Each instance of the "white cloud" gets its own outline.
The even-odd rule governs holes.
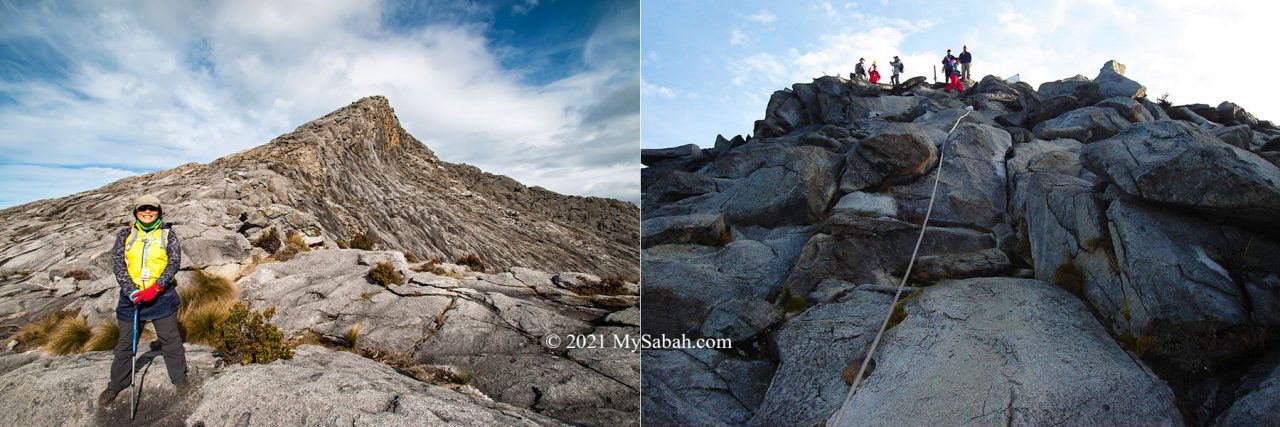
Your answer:
[[[657,96],[669,99],[675,98],[678,94],[674,89],[646,82],[642,80],[642,96]]]
[[[1014,36],[1029,39],[1035,36],[1035,25],[1025,16],[1014,11],[1011,5],[1005,4],[1003,9],[996,17],[1002,31]]]
[[[69,58],[78,58],[65,82],[0,82],[0,91],[16,101],[0,110],[0,144],[7,162],[50,165],[93,164],[143,170],[167,169],[190,161],[204,162],[261,144],[301,124],[367,95],[387,95],[407,131],[420,138],[445,161],[470,163],[488,171],[563,193],[638,199],[638,186],[631,193],[617,192],[639,167],[635,162],[639,131],[638,21],[624,10],[600,23],[585,44],[584,71],[539,87],[520,82],[521,71],[504,68],[484,37],[484,28],[473,25],[432,25],[414,32],[389,32],[379,27],[378,5],[358,2],[261,2],[240,0],[193,6],[152,4],[132,12],[85,10],[72,14],[33,7],[12,20],[40,25],[10,26],[0,36],[17,33],[46,40]],[[41,197],[59,196],[64,187],[45,184]],[[540,163],[533,163],[521,152],[545,153]],[[25,186],[21,177],[5,178],[6,187]],[[85,179],[110,177],[84,172]],[[208,66],[192,65],[193,55]]]
[[[777,17],[773,13],[768,11],[763,10],[756,13],[745,17],[746,22],[750,22],[764,24],[768,24],[776,21]]]
[[[848,75],[854,68],[859,58],[865,58],[865,64],[869,68],[873,61],[880,61],[886,64],[895,55],[900,55],[898,47],[906,35],[901,29],[890,27],[880,27],[865,31],[822,36],[816,46],[802,53],[794,53],[792,62],[795,66],[791,71],[789,79],[799,83],[823,75]]]
[[[757,81],[770,86],[781,84],[785,79],[788,69],[771,54],[762,52],[747,57],[732,61],[729,65],[730,70],[733,74],[731,84],[735,86],[741,86],[750,81]]]
[[[512,15],[525,15],[529,13],[534,8],[539,4],[539,0],[524,0],[524,3],[519,3],[512,6]]]
[[[50,197],[48,190],[52,190],[59,196],[95,189],[107,183],[136,174],[126,170],[98,167],[53,167],[37,165],[15,164],[0,164],[0,181],[8,182],[23,181],[24,185],[8,189],[0,194],[0,206],[10,206]]]
[[[858,11],[857,5],[853,3],[846,3],[842,4],[839,10],[829,2],[819,2],[811,5],[810,10],[815,13],[819,14],[831,21],[846,24],[851,22],[860,21],[866,18],[864,14]]]
[[[737,29],[733,29],[731,33],[730,38],[730,44],[735,45],[741,45],[747,43],[749,40],[747,36],[744,33]]]

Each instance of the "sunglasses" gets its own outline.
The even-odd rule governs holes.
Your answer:
[[[137,208],[135,212],[149,211],[154,212],[159,212],[159,208],[157,207],[148,205],[144,205]]]

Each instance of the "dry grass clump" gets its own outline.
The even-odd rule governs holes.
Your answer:
[[[194,271],[195,281],[179,290],[179,296],[180,302],[179,313],[192,309],[214,303],[230,302],[238,297],[238,290],[235,285],[230,279],[208,273],[197,267]]]
[[[615,275],[603,278],[600,282],[589,282],[584,286],[576,290],[576,294],[588,296],[593,295],[624,295],[629,293],[626,287],[626,278],[620,275]]]
[[[299,232],[294,231],[290,231],[287,236],[283,247],[272,256],[279,261],[287,261],[300,252],[305,252],[311,250]]]
[[[20,352],[32,348],[43,346],[48,340],[50,336],[64,319],[74,316],[75,312],[61,310],[50,314],[39,320],[23,327],[16,332],[12,339],[18,341],[19,345],[15,350]]]
[[[444,261],[439,258],[433,258],[426,263],[420,266],[411,268],[412,271],[419,272],[428,272],[439,275],[442,274],[443,268],[438,265]]]
[[[262,249],[269,254],[274,254],[281,248],[282,242],[277,231],[273,226],[250,243],[254,246]]]
[[[419,272],[427,272],[438,276],[454,278],[454,279],[461,280],[466,279],[466,276],[454,272],[441,266],[443,260],[439,258],[433,258],[425,264],[411,269],[412,271]]]
[[[220,344],[218,340],[220,336],[217,327],[218,323],[223,321],[230,316],[229,304],[218,303],[201,306],[188,310],[184,315],[180,316],[180,332],[182,332],[184,342],[197,343],[216,347]]]
[[[419,258],[413,253],[408,251],[406,251],[402,253],[405,257],[407,262],[412,263],[417,263],[421,262]]]
[[[349,350],[353,350],[357,349],[360,336],[361,323],[357,322],[350,327],[344,336],[346,349]]]
[[[484,262],[479,257],[474,254],[469,254],[458,259],[455,264],[467,267],[470,271],[485,272],[486,267]]]
[[[286,238],[286,243],[289,245],[299,247],[302,251],[306,251],[310,249],[309,245],[306,242],[302,234],[296,231],[290,231]]]
[[[85,351],[105,351],[114,349],[116,343],[118,339],[119,331],[118,323],[113,319],[108,319],[93,328],[91,337],[85,346]]]
[[[65,355],[83,352],[93,334],[85,318],[73,316],[63,320],[48,336],[48,341],[44,348],[47,353],[53,355]]]
[[[86,270],[80,269],[76,269],[65,273],[64,276],[65,277],[73,278],[79,281],[87,281],[91,280],[91,276]]]
[[[374,240],[368,233],[359,233],[352,237],[350,244],[350,247],[354,249],[359,249],[368,251],[374,249]]]
[[[197,267],[194,282],[180,289],[179,328],[185,342],[199,343],[217,347],[218,343],[217,323],[227,318],[230,314],[231,308],[238,298],[238,290],[233,282],[229,279],[207,273]]]
[[[402,285],[406,282],[405,278],[394,266],[391,262],[386,261],[382,261],[370,268],[368,273],[373,282],[383,286],[398,285]]]

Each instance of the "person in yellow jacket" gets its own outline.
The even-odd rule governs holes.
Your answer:
[[[170,226],[162,221],[161,201],[154,195],[144,195],[135,199],[133,205],[133,224],[117,233],[115,242],[111,253],[115,277],[120,287],[116,316],[119,324],[119,334],[111,370],[109,384],[99,397],[99,408],[111,403],[119,393],[130,385],[130,364],[132,360],[135,307],[139,329],[150,320],[156,332],[170,380],[180,391],[188,388],[185,353],[178,326],[177,311],[180,304],[175,277],[181,262],[181,242]]]

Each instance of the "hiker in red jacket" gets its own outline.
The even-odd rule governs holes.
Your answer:
[[[949,91],[953,88],[957,89],[959,93],[963,93],[965,89],[962,82],[960,80],[960,76],[961,72],[958,66],[957,59],[949,59],[948,76],[950,82],[944,89],[944,91]]]
[[[880,79],[880,74],[877,70],[877,66],[875,61],[873,61],[869,75],[870,77],[869,81],[872,83],[877,83]]]

